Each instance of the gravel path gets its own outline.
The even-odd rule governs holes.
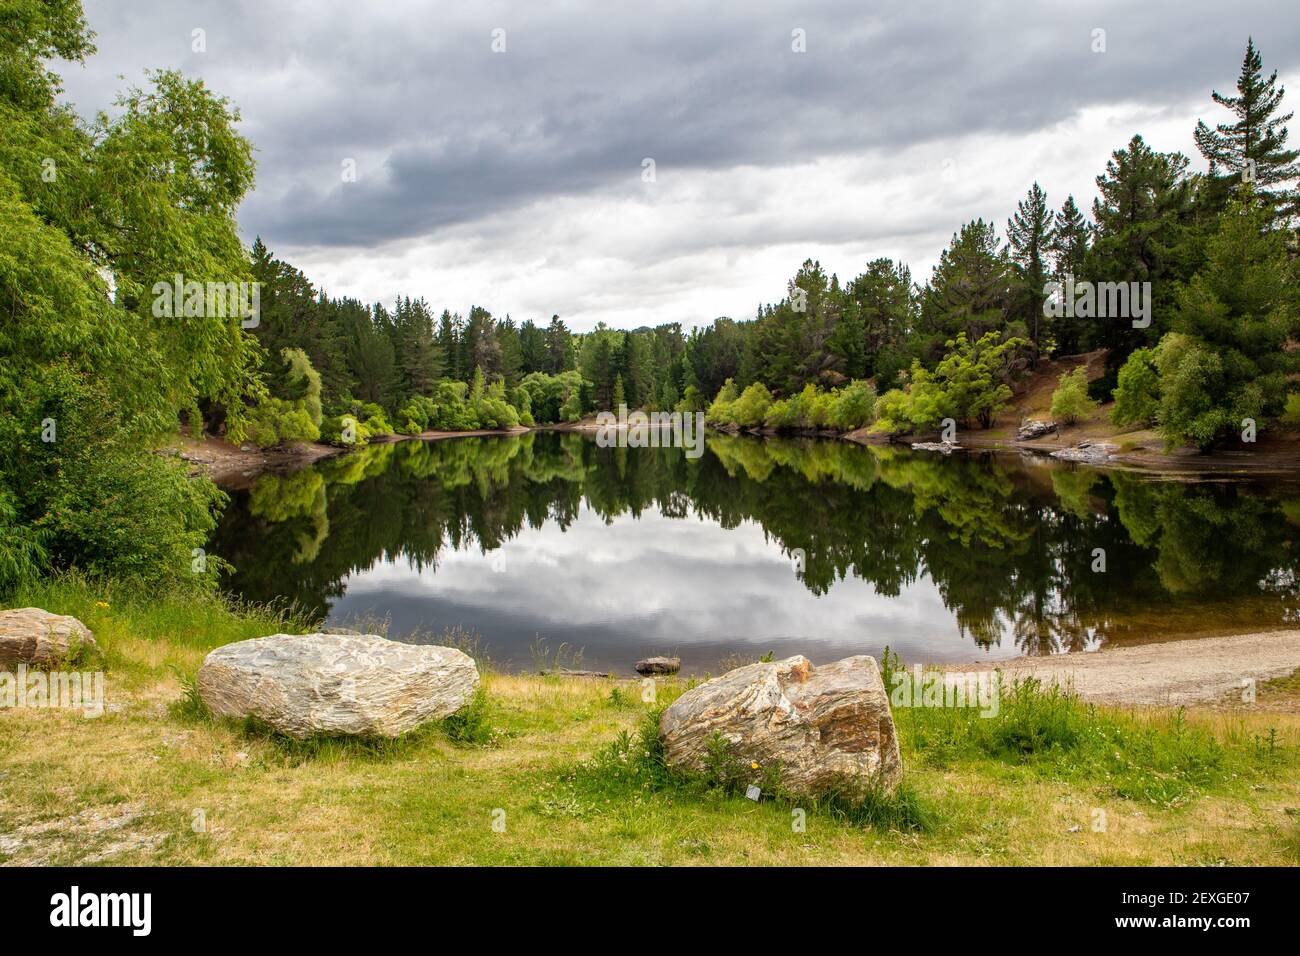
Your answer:
[[[1028,657],[992,664],[983,663],[949,668],[953,670],[1002,670],[1006,676],[1034,676],[1046,682],[1070,683],[1082,698],[1107,703],[1155,705],[1179,705],[1218,699],[1228,692],[1241,689],[1245,678],[1253,678],[1258,682],[1287,675],[1300,668],[1300,630],[1281,631],[1161,643],[1047,657]]]

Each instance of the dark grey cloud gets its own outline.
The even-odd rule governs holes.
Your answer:
[[[244,230],[265,235],[273,246],[365,246],[432,235],[556,196],[640,195],[641,158],[654,157],[661,182],[681,171],[777,167],[872,152],[888,156],[938,138],[1039,131],[1091,106],[1135,99],[1151,106],[1205,96],[1205,116],[1214,117],[1209,88],[1231,86],[1248,33],[1254,33],[1270,70],[1300,68],[1300,18],[1281,2],[1104,4],[920,3],[657,3],[625,8],[597,2],[562,5],[320,2],[316,3],[86,0],[100,51],[86,68],[64,68],[69,96],[84,110],[105,106],[120,73],[138,83],[143,67],[179,67],[237,101],[258,151],[259,185],[240,212]],[[792,28],[807,30],[807,53],[795,55],[790,47]],[[341,182],[341,161],[356,159],[358,182]],[[506,30],[507,53],[491,52],[491,30]],[[1106,30],[1106,54],[1090,50],[1092,29]],[[190,50],[194,28],[206,29],[206,53]],[[740,241],[764,242],[762,229]]]

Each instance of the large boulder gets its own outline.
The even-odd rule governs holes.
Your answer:
[[[1029,441],[1034,440],[1057,431],[1057,425],[1054,421],[1029,419],[1024,421],[1018,426],[1017,441]]]
[[[50,666],[75,658],[81,650],[97,647],[92,632],[75,617],[52,614],[42,609],[31,607],[0,611],[0,665],[29,664],[39,666]]]
[[[877,785],[891,791],[901,779],[902,766],[888,698],[875,659],[859,655],[816,668],[802,655],[783,660],[743,666],[688,691],[663,712],[658,730],[668,764],[696,771],[704,769],[711,739],[718,733],[729,744],[729,754],[756,774],[779,763],[781,787],[792,794],[812,797],[835,794],[855,800]]]
[[[1085,440],[1070,448],[1061,449],[1051,453],[1052,457],[1064,460],[1087,463],[1103,463],[1111,459],[1119,450],[1119,446],[1113,443],[1089,440]]]
[[[198,673],[197,686],[201,698],[214,715],[237,718],[254,717],[289,737],[304,738],[319,735],[344,735],[394,738],[426,722],[453,714],[468,704],[480,681],[474,661],[465,653],[449,647],[402,644],[374,635],[314,634],[300,636],[279,634],[218,647],[207,656]]]
[[[641,675],[662,675],[675,674],[681,670],[681,659],[676,657],[652,656],[635,662],[634,669]]]
[[[940,442],[920,442],[912,443],[910,447],[914,450],[925,451],[934,451],[950,455],[953,451],[960,450],[962,446],[954,442],[945,440]]]

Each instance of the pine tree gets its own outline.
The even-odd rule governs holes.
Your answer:
[[[915,302],[910,270],[906,265],[887,258],[879,258],[868,263],[866,270],[850,282],[846,288],[847,308],[853,308],[861,317],[865,345],[864,354],[864,376],[877,376],[880,386],[887,388],[894,384],[899,371],[908,368],[911,360],[907,352],[907,337],[912,333],[915,322]]]
[[[584,377],[593,383],[595,391],[594,400],[598,409],[607,410],[612,406],[615,371],[615,355],[608,330],[600,326],[584,343],[583,370]]]
[[[1268,194],[1269,200],[1279,209],[1295,202],[1295,190],[1290,184],[1300,176],[1300,150],[1286,149],[1288,131],[1285,125],[1294,114],[1274,115],[1280,109],[1285,90],[1277,85],[1276,70],[1265,80],[1262,73],[1262,60],[1250,37],[1237,83],[1238,96],[1226,96],[1214,91],[1211,96],[1215,102],[1231,111],[1236,117],[1235,123],[1218,123],[1213,130],[1199,120],[1194,134],[1197,147],[1210,164],[1211,176],[1252,182],[1258,192]]]
[[[535,372],[543,372],[547,370],[545,332],[541,329],[531,320],[526,320],[521,324],[519,332],[521,351],[521,373],[525,375]]]
[[[656,398],[654,391],[654,371],[651,351],[646,340],[647,336],[642,333],[631,332],[625,333],[620,363],[629,406],[635,408],[644,407]]]
[[[1082,279],[1089,246],[1091,228],[1070,194],[1055,218],[1050,248],[1053,260],[1053,278],[1064,287],[1071,278]],[[1076,354],[1081,348],[1081,329],[1076,318],[1063,315],[1053,320],[1053,330],[1057,354]]]
[[[461,337],[461,366],[463,370],[478,367],[489,377],[495,378],[501,376],[501,350],[496,338],[495,320],[487,310],[477,306],[472,306]]]
[[[508,314],[505,319],[497,324],[495,331],[497,350],[500,356],[500,376],[509,390],[516,385],[521,377],[523,365],[522,345],[519,331]]]
[[[442,375],[454,381],[462,381],[461,350],[460,343],[461,321],[459,315],[453,316],[448,310],[444,310],[440,318],[438,336],[438,345],[443,361]]]
[[[964,332],[969,341],[979,341],[988,331],[1003,329],[1012,275],[1010,259],[1000,247],[993,224],[978,219],[964,225],[944,251],[923,294],[916,346],[923,359],[936,361],[944,350],[943,343]]]
[[[1284,413],[1288,396],[1297,389],[1296,376],[1300,371],[1300,356],[1286,347],[1300,332],[1300,266],[1287,252],[1286,231],[1268,228],[1271,210],[1248,195],[1231,203],[1219,222],[1219,231],[1208,239],[1206,264],[1177,291],[1174,330],[1156,349],[1161,378],[1161,431],[1169,444],[1190,443],[1204,448],[1225,436],[1239,434],[1245,418],[1256,421],[1259,427]]]
[[[424,298],[413,301],[407,297],[399,300],[394,309],[395,351],[400,380],[397,399],[399,406],[413,396],[431,396],[435,382],[442,376],[442,360],[433,324],[432,314]]]
[[[1191,230],[1192,190],[1187,174],[1188,158],[1179,153],[1161,153],[1152,150],[1138,134],[1125,147],[1114,151],[1104,174],[1095,178],[1100,194],[1092,206],[1097,235],[1088,262],[1089,278],[1098,281],[1153,283],[1152,325],[1139,335],[1127,321],[1111,317],[1082,320],[1087,347],[1104,346],[1113,349],[1107,365],[1115,371],[1133,349],[1153,342],[1166,330],[1174,282],[1189,278],[1198,263],[1198,244]]]
[[[1053,216],[1044,193],[1036,181],[1025,199],[1018,204],[1017,212],[1008,222],[1008,241],[1017,279],[1017,286],[1013,294],[1012,314],[1026,325],[1034,342],[1035,360],[1041,350],[1042,338],[1040,334],[1043,314],[1044,289],[1048,274],[1047,258],[1053,239]]]
[[[395,411],[395,399],[398,375],[392,341],[385,330],[390,321],[386,310],[378,303],[370,310],[354,299],[343,299],[339,304],[345,328],[348,334],[347,351],[348,362],[356,384],[354,397],[363,401],[377,403],[391,412]]]
[[[553,315],[545,334],[547,359],[547,371],[553,375],[576,367],[572,364],[573,354],[571,347],[571,335],[563,322],[558,315]]]

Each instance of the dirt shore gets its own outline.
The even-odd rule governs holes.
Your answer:
[[[295,443],[284,448],[264,450],[249,444],[240,446],[206,434],[201,440],[182,436],[170,447],[162,452],[174,452],[191,465],[191,474],[204,474],[222,487],[236,489],[247,488],[257,477],[267,473],[293,470],[322,459],[343,453],[344,449],[322,444],[306,443]]]
[[[296,443],[283,448],[264,450],[251,445],[238,446],[214,436],[206,435],[200,440],[182,436],[161,453],[176,453],[191,465],[191,474],[204,474],[222,487],[239,490],[248,487],[263,474],[292,471],[325,458],[347,453],[350,449],[317,443]],[[371,439],[372,444],[397,442],[416,439],[428,441],[479,436],[494,436],[524,434],[531,429],[519,427],[514,429],[455,432],[427,431],[417,435],[394,434]]]
[[[1000,670],[1008,677],[1030,677],[1072,687],[1081,697],[1100,703],[1174,706],[1221,701],[1233,694],[1239,701],[1247,679],[1259,683],[1288,676],[1300,668],[1300,629],[1141,645],[1092,652],[1043,657],[1018,658],[1010,661],[949,666],[950,671]]]

